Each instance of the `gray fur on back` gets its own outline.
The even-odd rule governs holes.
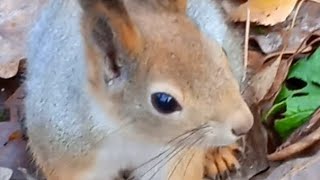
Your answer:
[[[85,94],[84,89],[86,80],[84,54],[79,26],[80,20],[79,15],[81,11],[77,1],[56,0],[49,2],[50,10],[41,15],[41,16],[30,33],[30,38],[28,42],[28,63],[26,83],[26,87],[27,95],[25,100],[26,106],[26,123],[29,135],[32,141],[37,141],[38,146],[32,148],[39,148],[42,150],[33,149],[39,152],[46,152],[49,154],[70,153],[79,154],[88,150],[94,144],[102,138],[102,134],[95,125],[94,120],[90,115],[90,106]],[[89,133],[92,135],[85,135]]]

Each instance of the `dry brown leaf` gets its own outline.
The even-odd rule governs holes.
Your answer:
[[[16,75],[18,71],[19,67],[19,60],[15,61],[11,61],[7,63],[1,64],[0,62],[0,77],[5,79],[10,78]]]
[[[41,7],[46,0],[1,0],[0,3],[0,66],[0,78],[8,78],[12,77],[17,73],[18,69],[19,61],[25,57],[25,46],[26,34],[29,30],[35,16],[38,14]]]
[[[267,101],[271,104],[273,103],[274,99],[279,91],[282,84],[286,77],[292,62],[292,59],[283,59],[280,63],[275,79],[272,85],[268,91],[265,95],[262,101],[262,103],[266,102]]]
[[[257,51],[249,50],[248,53],[248,67],[247,72],[253,74],[257,73],[262,67],[264,63],[264,55],[261,53]]]
[[[320,42],[320,29],[319,31],[315,31],[311,33],[305,38],[300,46],[297,51],[292,53],[290,57],[290,58],[283,59],[280,64],[275,80],[272,85],[268,92],[265,96],[260,105],[264,106],[263,109],[265,110],[269,108],[273,103],[280,89],[282,84],[286,77],[290,67],[296,55],[307,52],[310,52],[313,48],[317,48],[312,46]]]
[[[266,35],[255,35],[250,37],[251,42],[252,41],[255,41],[259,46],[263,53],[267,54],[272,53],[279,50],[283,44],[283,37],[281,33],[279,32],[271,32]]]
[[[249,0],[249,1],[243,4],[232,12],[231,14],[231,18],[235,21],[244,21],[246,20],[246,16],[247,8],[249,8],[251,12],[250,21],[253,22],[264,25],[274,25],[281,22],[285,21],[288,16],[292,11],[294,9],[295,5],[297,2],[297,0]]]
[[[273,170],[267,177],[263,178],[259,178],[256,180],[262,180],[260,179],[269,180],[318,180],[319,178],[320,156],[320,151],[319,151],[312,155],[313,156],[305,157],[295,158],[285,162],[280,166],[274,169]]]
[[[303,41],[310,33],[316,31],[314,30],[320,29],[320,4],[309,1],[305,1],[302,5],[296,18],[295,24],[293,28],[289,30],[288,29],[292,22],[294,17],[294,13],[290,15],[284,23],[267,28],[263,27],[253,27],[251,33],[250,40],[256,42],[259,46],[262,51],[267,54],[281,51],[282,48],[286,43],[287,47],[284,52],[295,52],[300,45]]]
[[[261,101],[267,93],[271,87],[275,79],[276,75],[278,71],[282,56],[281,54],[279,57],[278,57],[270,63],[265,65],[265,67],[261,69],[261,70],[251,77],[251,78],[248,83],[249,87],[247,87],[253,90],[251,91],[245,91],[246,94],[245,97],[251,97],[251,100],[255,103],[257,103]]]
[[[9,143],[16,140],[24,140],[24,135],[21,130],[17,130],[13,132],[12,132],[8,138],[8,139],[4,144],[5,146]]]
[[[20,172],[18,172],[17,168],[20,167],[26,168],[31,170],[35,167],[30,166],[32,162],[32,158],[28,152],[27,151],[27,143],[26,141],[21,139],[17,139],[14,141],[12,141],[5,146],[2,146],[8,141],[8,137],[14,132],[20,130],[21,126],[18,122],[3,122],[1,123],[0,124],[0,167],[4,167],[11,168],[13,171],[12,179],[21,180],[25,179]]]

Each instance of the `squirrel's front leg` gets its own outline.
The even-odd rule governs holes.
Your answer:
[[[219,177],[222,178],[240,167],[239,163],[234,153],[239,149],[238,145],[234,144],[229,146],[216,148],[212,148],[208,150],[198,149],[193,149],[187,151],[181,155],[176,157],[174,161],[170,165],[170,169],[168,177],[168,180],[182,180],[180,179],[188,180],[203,180],[204,178],[215,179]]]
[[[206,177],[212,179],[217,179],[217,178],[221,179],[225,179],[230,173],[231,172],[236,170],[240,168],[240,165],[236,156],[235,157],[235,152],[239,150],[239,146],[236,144],[232,144],[232,145],[224,147],[214,148],[208,150],[205,155],[204,166],[204,177]]]

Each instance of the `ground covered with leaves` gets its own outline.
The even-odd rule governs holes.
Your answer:
[[[292,179],[296,180],[305,179],[319,179],[320,155],[320,90],[320,5],[319,0],[285,0],[281,1],[273,0],[260,0],[236,1],[220,0],[222,6],[227,13],[229,19],[242,26],[245,30],[245,51],[244,64],[246,71],[242,93],[254,115],[255,122],[253,127],[243,142],[244,152],[240,159],[241,165],[240,174],[243,179]],[[27,141],[22,124],[24,120],[23,101],[24,96],[23,85],[25,66],[25,44],[26,34],[34,17],[38,14],[46,0],[1,0],[0,5],[0,180],[15,179],[24,179],[27,171],[31,173],[36,172],[26,148]]]

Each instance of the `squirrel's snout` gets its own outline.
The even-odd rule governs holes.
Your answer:
[[[237,111],[232,114],[229,118],[231,122],[232,129],[232,133],[237,136],[241,136],[244,135],[252,128],[254,120],[253,116],[251,112],[247,106],[245,106],[245,108],[237,110]]]

